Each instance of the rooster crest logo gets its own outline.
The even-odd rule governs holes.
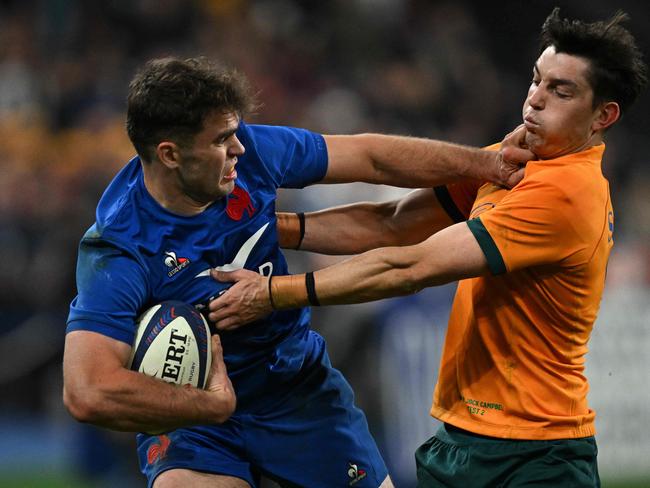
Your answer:
[[[177,257],[175,252],[171,251],[167,251],[165,253],[164,264],[169,268],[168,275],[170,278],[187,266],[190,262],[189,258]]]
[[[171,442],[167,435],[159,435],[156,440],[149,447],[147,451],[147,463],[152,464],[157,461],[163,459],[166,455],[167,450]]]
[[[367,474],[365,470],[359,468],[356,464],[349,462],[348,465],[348,469],[347,474],[350,479],[349,486],[351,486],[355,484],[359,481],[365,478]]]
[[[237,221],[241,220],[245,211],[248,215],[248,217],[252,217],[256,209],[254,207],[252,203],[251,198],[247,191],[237,186],[235,186],[231,194],[228,196],[226,208],[226,214],[232,219]]]

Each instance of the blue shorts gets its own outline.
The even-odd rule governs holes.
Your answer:
[[[365,415],[354,404],[353,392],[341,373],[333,368],[324,347],[315,361],[303,367],[288,393],[283,394],[281,403],[262,413],[237,413],[222,425],[182,428],[160,436],[138,435],[138,453],[141,470],[147,476],[149,488],[160,473],[173,468],[182,468],[237,477],[246,481],[253,487],[258,487],[261,475],[277,481],[280,485],[316,488],[325,488],[353,486],[357,488],[377,488],[388,475],[387,468],[369,431]]]

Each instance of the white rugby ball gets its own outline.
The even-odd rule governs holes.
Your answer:
[[[178,301],[165,301],[148,309],[138,318],[136,336],[128,366],[133,370],[173,383],[181,385],[189,384],[204,389],[211,364],[211,348],[209,327],[204,317],[191,305]]]

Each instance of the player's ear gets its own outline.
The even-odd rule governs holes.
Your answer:
[[[180,153],[180,149],[176,143],[169,141],[162,141],[157,145],[156,149],[156,153],[158,158],[161,163],[170,169],[176,169],[180,164],[181,155]]]
[[[616,102],[610,101],[603,103],[598,107],[595,118],[592,124],[592,130],[595,132],[606,129],[619,120],[621,114],[619,105]]]

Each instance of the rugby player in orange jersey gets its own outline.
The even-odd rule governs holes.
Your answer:
[[[556,8],[542,25],[542,43],[523,108],[522,144],[534,152],[538,159],[528,163],[524,179],[510,191],[491,184],[466,182],[430,190],[419,190],[398,201],[381,204],[357,204],[303,215],[283,214],[278,222],[284,246],[331,254],[364,253],[313,273],[289,276],[262,277],[250,272],[212,273],[217,280],[236,282],[229,291],[210,304],[210,317],[222,331],[235,328],[271,311],[307,305],[357,303],[413,293],[423,288],[461,279],[453,304],[431,414],[443,422],[441,429],[416,452],[419,486],[491,487],[496,486],[599,486],[593,410],[587,405],[588,384],[583,372],[587,345],[603,292],[608,257],[611,249],[614,218],[607,182],[601,171],[605,132],[616,123],[647,82],[647,69],[633,37],[621,24],[626,15],[618,14],[606,21],[590,23],[561,19]]]

